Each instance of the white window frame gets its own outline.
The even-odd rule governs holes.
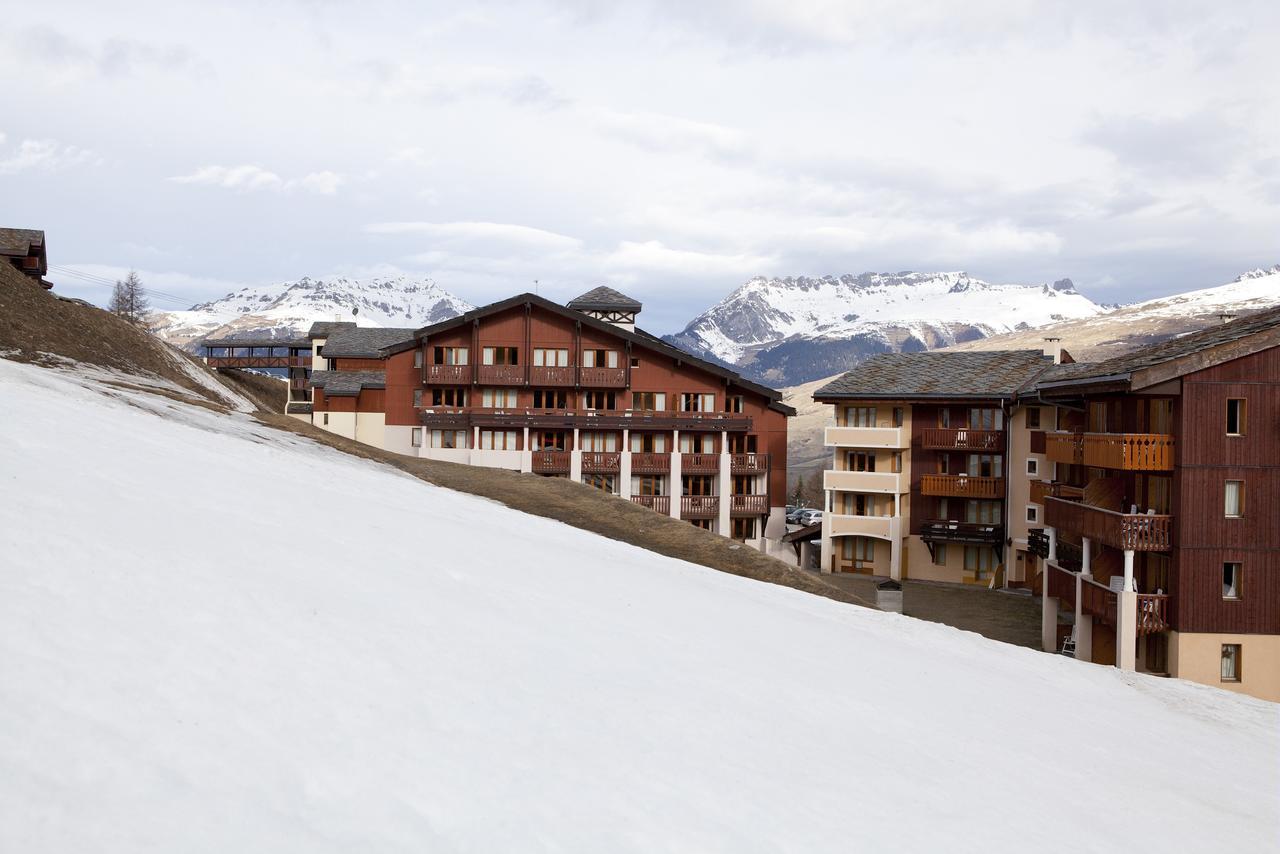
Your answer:
[[[1222,597],[1224,600],[1235,601],[1242,599],[1242,585],[1243,563],[1240,561],[1224,561],[1223,565],[1224,577],[1224,581]],[[1226,583],[1225,578],[1228,567],[1234,567],[1232,574],[1232,580],[1230,586]]]
[[[423,428],[411,428],[411,447],[421,447],[423,439]]]
[[[1039,476],[1039,460],[1035,458],[1028,458],[1026,461],[1026,473],[1031,476]]]
[[[1224,518],[1242,518],[1244,513],[1245,491],[1245,481],[1230,479],[1225,481],[1224,488]],[[1233,484],[1235,488],[1234,503],[1232,499],[1232,488]]]
[[[1026,507],[1026,522],[1035,524],[1039,522],[1039,508],[1033,504],[1028,504]]]

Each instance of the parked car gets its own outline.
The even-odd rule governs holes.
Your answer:
[[[808,512],[809,508],[788,506],[786,516],[786,523],[794,525],[800,524],[800,517],[806,512]]]
[[[824,514],[821,510],[810,509],[804,511],[800,516],[799,524],[803,526],[809,526],[821,522]]]

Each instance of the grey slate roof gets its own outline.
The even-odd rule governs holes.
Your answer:
[[[318,321],[313,323],[307,335],[309,339],[318,338],[327,338],[334,330],[349,328],[355,328],[356,323],[347,321]]]
[[[607,286],[599,286],[575,298],[567,303],[568,307],[577,310],[614,310],[639,312],[642,308],[641,303]]]
[[[31,246],[43,246],[45,239],[43,230],[11,228],[0,228],[0,254],[26,256],[29,252]]]
[[[935,398],[1010,398],[1052,366],[1052,359],[1038,350],[1003,351],[886,353],[875,356],[815,392],[815,399],[838,397],[888,398],[930,397]]]
[[[371,327],[359,328],[353,325],[349,328],[342,328],[331,331],[323,347],[323,357],[328,358],[381,358],[381,349],[412,340],[417,328],[375,328]]]
[[[309,402],[291,402],[287,404],[287,414],[313,414],[313,404]]]
[[[1059,366],[1062,370],[1053,372],[1041,378],[1040,384],[1080,380],[1099,377],[1121,376],[1186,356],[1257,333],[1280,327],[1280,304],[1272,308],[1228,322],[1214,325],[1202,330],[1175,338],[1100,362]]]
[[[362,389],[378,389],[385,388],[385,371],[314,371],[311,376],[309,386],[322,388],[327,396],[357,396]]]
[[[236,348],[259,347],[283,347],[307,349],[311,347],[311,341],[305,338],[300,339],[292,338],[274,338],[250,334],[243,337],[233,336],[215,339],[205,339],[200,346],[207,347],[225,347]]]

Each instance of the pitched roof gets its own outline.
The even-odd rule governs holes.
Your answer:
[[[246,348],[251,347],[310,348],[312,342],[305,338],[274,338],[251,333],[242,336],[234,335],[225,338],[205,339],[200,346],[208,348]]]
[[[385,371],[314,371],[311,375],[309,386],[316,388],[322,388],[327,396],[357,396],[362,389],[378,389],[385,388]]]
[[[322,349],[324,358],[380,358],[382,349],[401,343],[414,341],[415,328],[357,327],[353,326],[337,328],[330,332]]]
[[[347,328],[355,328],[356,323],[347,321],[318,321],[313,323],[306,336],[311,339],[318,338],[326,338],[335,330]]]
[[[876,355],[814,392],[814,399],[855,397],[864,398],[1010,398],[1052,365],[1051,358],[1038,350],[1009,351],[887,353]]]
[[[32,246],[43,247],[45,239],[44,231],[34,229],[0,228],[0,254],[27,256]]]
[[[570,308],[577,310],[617,310],[638,312],[643,308],[641,303],[607,286],[599,286],[573,299],[566,304]]]
[[[1280,304],[1272,308],[1228,322],[1219,324],[1096,363],[1086,363],[1060,367],[1068,370],[1056,371],[1041,378],[1037,384],[1043,388],[1056,383],[1076,383],[1104,378],[1126,379],[1135,372],[1160,365],[1263,332],[1280,328]]]
[[[455,317],[417,330],[414,339],[423,339],[471,323],[482,317],[525,304],[533,305],[574,320],[587,327],[614,335],[726,379],[733,384],[761,395],[770,400],[769,408],[787,415],[795,415],[795,409],[781,402],[781,392],[746,379],[734,371],[691,354],[639,329],[631,331],[558,304],[533,293],[522,293],[485,306],[479,307]],[[383,349],[382,355],[387,356],[412,348],[413,341],[391,345]]]

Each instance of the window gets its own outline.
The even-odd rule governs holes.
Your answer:
[[[1228,480],[1225,484],[1225,516],[1229,518],[1237,518],[1243,516],[1244,494],[1244,481]]]
[[[562,431],[542,431],[531,434],[531,439],[533,450],[554,451],[565,451],[567,446],[566,433]]]
[[[978,477],[1003,477],[1003,457],[999,455],[992,455],[970,454],[968,458],[968,475]]]
[[[599,349],[586,349],[582,351],[583,359],[582,366],[589,368],[617,368],[619,364],[619,355],[618,351]]]
[[[715,395],[712,393],[684,393],[681,397],[681,411],[690,412],[715,412]]]
[[[480,430],[480,448],[498,450],[518,450],[516,431],[506,431]]]
[[[950,428],[950,410],[944,407],[938,410],[938,428]]]
[[[421,447],[422,441],[423,428],[411,428],[411,446],[416,447]]]
[[[996,408],[971,408],[969,412],[969,429],[982,430],[1003,430],[1003,410]]]
[[[1239,682],[1242,678],[1242,650],[1240,644],[1223,644],[1221,658],[1221,681],[1228,682]]]
[[[468,348],[464,347],[451,347],[435,346],[433,352],[433,364],[440,365],[468,365]]]
[[[713,477],[706,475],[682,475],[682,494],[688,496],[711,496],[713,493]]]
[[[1001,520],[1001,501],[970,499],[965,501],[965,521],[969,523],[990,525],[999,524]]]
[[[892,426],[896,428],[904,426],[904,419],[905,415],[903,407],[894,407],[892,411]]]
[[[431,430],[430,447],[434,448],[455,449],[467,448],[468,444],[468,430]]]
[[[867,537],[845,537],[843,547],[846,560],[852,560],[857,568],[864,568],[875,560],[875,540]]]
[[[461,408],[467,406],[468,390],[464,388],[432,388],[432,405],[438,407],[454,407]]]
[[[1226,413],[1226,435],[1239,436],[1245,433],[1245,399],[1228,399]]]
[[[611,432],[602,432],[584,431],[579,434],[580,450],[591,452],[613,452],[618,450],[618,434]]]
[[[639,411],[666,411],[666,394],[659,392],[633,392],[633,409]]]
[[[1039,508],[1034,505],[1026,505],[1026,521],[1032,523],[1038,522],[1038,514]]]
[[[752,540],[756,538],[756,526],[757,520],[753,517],[747,517],[743,518],[733,518],[731,521],[731,538],[740,541]]]
[[[1030,457],[1026,462],[1026,474],[1034,476],[1039,474],[1038,466],[1038,460]]]
[[[662,454],[667,453],[666,433],[636,433],[630,434],[631,451],[637,453],[655,453]]]
[[[842,426],[853,427],[872,427],[876,426],[876,407],[866,407],[848,406],[844,408],[844,416],[845,424]]]
[[[322,422],[326,427],[329,423],[329,415],[327,412],[323,414],[323,420]]]
[[[681,433],[680,438],[680,453],[691,453],[712,454],[716,452],[715,447],[714,436],[709,434],[697,434]]]
[[[754,434],[733,434],[728,436],[729,442],[729,452],[735,454],[753,454],[758,452],[758,437]]]
[[[1241,599],[1241,575],[1242,565],[1238,562],[1225,562],[1223,566],[1223,586],[1222,599]]]
[[[856,451],[848,451],[846,454],[846,466],[848,471],[863,472],[874,472],[876,469],[876,458],[874,452]]]
[[[731,395],[726,398],[726,412],[733,413],[744,413],[744,397],[741,395]]]
[[[1168,399],[1153,399],[1148,401],[1148,432],[1164,434],[1171,433],[1173,428],[1173,401]]]
[[[583,392],[582,397],[583,408],[587,410],[611,410],[615,409],[616,401],[616,393],[613,391],[592,390]]]
[[[582,475],[582,482],[588,485],[610,494],[616,494],[616,476],[611,474],[590,473]]]
[[[630,365],[632,369],[640,368],[640,360],[634,357],[630,359]]]
[[[965,546],[965,571],[974,575],[975,579],[985,579],[996,567],[995,553],[990,547]]]
[[[634,475],[631,480],[631,495],[636,496],[666,496],[666,477],[659,475]]]
[[[517,406],[518,395],[516,389],[493,389],[485,388],[482,393],[481,407],[486,408],[513,408]]]
[[[733,475],[731,483],[731,494],[736,495],[752,495],[756,494],[756,476],[752,475]]]
[[[423,393],[422,389],[414,389],[412,397],[413,405],[416,408],[420,408],[422,404]]]
[[[414,355],[414,367],[419,369],[423,367],[424,361],[424,351],[421,349],[416,349]]]
[[[1039,407],[1028,407],[1026,410],[1026,425],[1028,429],[1040,429],[1041,425],[1041,411]]]
[[[532,365],[536,367],[569,367],[569,349],[534,348],[532,352]]]
[[[890,458],[890,471],[894,473],[903,473],[903,456],[901,452],[896,451],[891,453]]]
[[[482,352],[483,364],[488,366],[497,365],[508,365],[513,366],[518,365],[518,348],[514,347],[484,347]]]
[[[712,520],[707,518],[703,518],[699,519],[690,519],[689,522],[695,527],[708,531],[712,530]]]
[[[933,565],[938,566],[946,566],[947,562],[947,548],[946,544],[939,543],[934,545],[933,550]]]
[[[563,390],[552,390],[536,389],[532,391],[533,409],[567,409],[568,405],[567,391]]]

